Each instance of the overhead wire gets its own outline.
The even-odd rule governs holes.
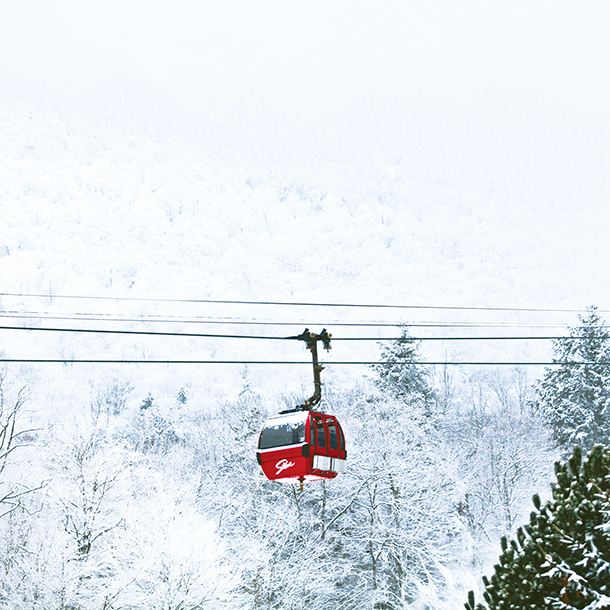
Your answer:
[[[171,332],[163,331],[126,330],[114,329],[88,329],[13,326],[0,326],[0,330],[16,331],[45,332],[60,332],[81,334],[109,334],[151,336],[186,337],[240,339],[279,340],[295,340],[301,337],[295,336],[235,335],[231,334]],[[507,340],[567,340],[576,338],[567,336],[490,336],[478,337],[474,336],[464,337],[413,337],[409,336],[408,341],[489,341],[494,340],[498,341]],[[400,341],[401,337],[333,337],[333,341]]]
[[[193,365],[204,364],[218,364],[227,365],[231,364],[248,365],[311,365],[310,361],[233,360],[198,360],[108,359],[45,359],[11,358],[0,358],[0,362],[9,363],[46,363],[69,364],[163,364],[168,365],[189,364]],[[562,366],[571,366],[575,367],[588,366],[595,367],[610,366],[610,361],[594,362],[582,362],[576,361],[556,362],[540,361],[536,362],[502,361],[388,361],[381,362],[377,361],[323,361],[323,365],[336,365],[383,366],[387,365],[398,366],[426,366],[430,365],[437,366]]]
[[[540,324],[472,322],[398,321],[387,321],[379,322],[375,321],[357,322],[327,321],[323,323],[304,320],[292,321],[277,321],[253,319],[236,319],[231,317],[219,318],[213,318],[201,316],[162,316],[150,314],[139,314],[135,316],[125,316],[118,314],[95,313],[89,312],[75,312],[59,315],[49,312],[27,312],[5,311],[0,313],[0,318],[79,321],[129,322],[158,323],[169,324],[173,323],[192,324],[227,325],[278,326],[315,326],[383,328],[413,327],[422,328],[565,328],[566,324]],[[610,325],[601,325],[606,328]]]
[[[6,297],[60,299],[70,299],[116,301],[188,303],[234,305],[264,305],[302,307],[364,308],[387,309],[437,310],[450,311],[497,311],[557,313],[581,313],[586,309],[538,308],[463,306],[417,305],[368,303],[340,303],[302,302],[297,301],[291,302],[284,301],[212,299],[203,299],[132,297],[120,297],[88,295],[62,295],[48,294],[16,293],[0,293],[0,297]],[[597,310],[606,314],[609,310]]]
[[[308,363],[303,361],[251,360],[208,360],[195,359],[189,360],[143,359],[64,359],[26,358],[0,358],[0,362],[11,363],[114,364],[230,364],[255,365],[296,365]],[[299,336],[280,337],[276,336],[236,335],[201,333],[186,333],[100,329],[84,329],[0,326],[0,330],[8,330],[83,333],[185,337],[284,340],[297,340],[303,338]],[[544,361],[535,362],[513,361],[509,362],[479,361],[418,361],[414,362],[392,361],[380,363],[379,361],[326,361],[325,365],[353,365],[370,366],[382,364],[408,365],[487,366],[555,366],[562,364],[573,366],[604,366],[610,363],[600,362],[565,362],[561,363]],[[485,340],[543,340],[576,339],[573,337],[564,337],[517,336],[507,337],[497,336],[495,337],[408,337],[414,341],[462,341]],[[331,340],[366,341],[400,341],[401,338],[355,337],[335,337]]]
[[[169,323],[192,323],[216,325],[297,326],[304,324],[314,326],[312,322],[274,321],[255,319],[236,319],[231,317],[185,316],[142,314],[129,317],[115,313],[83,312],[71,313],[60,316],[48,311],[43,312],[35,311],[23,312],[13,310],[0,312],[0,317],[9,318],[47,320],[114,322]],[[145,301],[264,305],[282,305],[332,307],[357,307],[489,311],[556,312],[576,312],[581,310],[521,308],[455,307],[332,303],[295,303],[264,301],[242,301],[187,299],[147,299],[132,297],[91,297],[71,295],[56,295],[0,293],[0,296],[12,296],[46,298],[87,299],[126,301]],[[90,328],[62,328],[20,325],[16,326],[0,326],[0,330],[15,331],[32,331],[72,333],[207,338],[278,340],[290,340],[302,338],[297,336],[272,336],[191,332],[179,332]],[[401,321],[379,322],[328,322],[323,326],[398,328],[405,327],[455,329],[480,328],[510,329],[517,328],[559,328],[567,325],[543,324],[476,323],[468,322],[447,323],[443,322]],[[28,359],[0,358],[0,362],[11,363],[65,363],[164,364],[305,364],[301,361],[183,360],[61,359]],[[413,341],[532,341],[541,340],[548,341],[578,339],[566,336],[512,336],[407,337]],[[553,366],[565,364],[572,366],[605,366],[610,363],[509,362],[470,362],[422,361],[396,364],[489,366]],[[399,341],[401,337],[335,337],[332,341]],[[332,361],[324,364],[341,365],[379,365],[379,361]]]
[[[187,337],[216,338],[245,339],[276,340],[283,340],[296,339],[296,337],[286,337],[251,335],[236,335],[205,333],[184,333],[160,331],[147,331],[127,330],[105,329],[84,329],[62,328],[36,327],[10,326],[0,326],[0,330],[4,330],[17,331],[21,330],[30,331],[58,332],[92,334],[109,334],[132,335]]]

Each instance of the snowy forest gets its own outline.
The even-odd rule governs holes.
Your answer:
[[[538,608],[605,610],[608,599],[607,480],[610,389],[608,202],[610,197],[610,7],[606,1],[416,1],[158,0],[8,0],[0,4],[0,608],[10,610],[420,610],[523,608],[523,588],[535,583]],[[298,405],[313,393],[311,353],[295,338],[306,329],[332,333],[331,352],[322,351],[322,411],[339,418],[347,443],[347,471],[331,480],[294,485],[267,481],[256,459],[258,435],[269,417]],[[572,563],[553,562],[536,545],[563,524]]]
[[[162,401],[151,395],[135,401],[130,380],[110,377],[92,389],[89,401],[70,400],[70,418],[34,427],[29,385],[7,365],[1,376],[0,468],[2,603],[6,608],[156,608],[167,610],[210,608],[372,608],[379,609],[460,607],[468,588],[479,589],[478,578],[497,556],[499,539],[513,534],[531,509],[532,494],[548,495],[554,461],[567,455],[575,443],[586,449],[609,438],[607,408],[610,386],[608,367],[593,364],[610,360],[610,333],[593,307],[567,338],[555,341],[554,360],[559,366],[547,369],[543,379],[533,383],[522,369],[478,371],[460,378],[446,366],[430,369],[420,365],[419,346],[404,328],[400,337],[383,348],[381,360],[364,380],[345,391],[331,390],[325,393],[324,410],[339,416],[348,440],[348,472],[333,480],[310,483],[303,488],[265,480],[254,457],[258,435],[269,413],[261,396],[246,388],[236,400],[219,402],[211,409],[186,387]],[[60,382],[66,383],[77,365],[61,365]],[[284,405],[294,405],[294,397],[283,396]],[[579,362],[594,363],[576,368],[567,363]]]

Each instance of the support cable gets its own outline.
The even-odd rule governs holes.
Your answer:
[[[302,307],[366,308],[397,309],[469,311],[498,311],[531,312],[582,313],[587,309],[531,308],[500,307],[450,306],[422,305],[387,304],[341,303],[299,302],[232,300],[206,299],[179,299],[135,297],[120,297],[73,295],[10,293],[0,293],[0,297],[6,296],[24,298],[67,299],[95,300],[116,301],[189,303],[234,305],[264,305]],[[601,313],[608,313],[610,310],[597,310]]]
[[[240,365],[312,365],[307,361],[223,360],[179,360],[105,359],[43,359],[21,358],[0,358],[0,362],[6,363],[59,364],[152,364],[175,365],[184,364],[199,365],[203,364]],[[389,365],[396,366],[507,366],[519,367],[524,366],[548,366],[597,367],[610,367],[610,361],[594,362],[584,362],[576,361],[556,362],[540,361],[536,362],[514,361],[510,362],[480,361],[417,361],[413,362],[395,361],[328,361],[323,364],[341,366],[346,365],[369,366]]]
[[[129,322],[175,324],[241,325],[264,326],[300,326],[304,325],[319,326],[323,324],[304,320],[292,321],[276,321],[252,319],[214,318],[199,316],[186,317],[178,316],[162,316],[147,314],[141,314],[134,316],[122,316],[118,314],[90,313],[70,313],[63,315],[57,315],[50,312],[25,312],[8,311],[0,313],[0,318],[19,319],[78,321]],[[331,321],[324,324],[343,327],[396,328],[404,327],[431,328],[564,328],[569,324],[488,323],[482,322],[417,322],[405,321],[383,322],[351,322]],[[610,328],[610,325],[602,325],[599,327]]]
[[[85,329],[13,326],[0,326],[0,330],[40,332],[59,332],[81,334],[111,334],[126,335],[179,337],[245,339],[276,340],[298,340],[301,336],[272,336],[250,335],[238,335],[207,333],[188,333],[180,332],[148,331],[105,329]],[[407,341],[492,341],[515,340],[577,340],[579,337],[561,336],[513,336],[445,337],[408,337]],[[394,341],[402,341],[401,337],[335,337],[334,341],[373,341],[377,342]]]

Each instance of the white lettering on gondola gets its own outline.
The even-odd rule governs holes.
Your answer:
[[[276,475],[279,475],[282,471],[292,467],[296,464],[293,462],[291,462],[286,459],[281,459],[283,460],[278,461],[275,466],[277,470]]]

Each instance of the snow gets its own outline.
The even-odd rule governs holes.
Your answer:
[[[286,426],[294,429],[306,421],[310,412],[302,411],[295,413],[282,415],[269,418],[266,425],[268,427],[276,428],[282,426]]]
[[[226,334],[243,334],[242,321],[268,321],[251,332],[289,336],[326,327],[335,337],[396,335],[398,329],[342,327],[340,323],[485,323],[501,325],[553,325],[561,329],[577,320],[573,313],[325,308],[153,301],[158,298],[577,309],[610,302],[608,232],[610,96],[608,3],[502,2],[324,2],[144,0],[89,2],[25,0],[0,5],[0,293],[0,310],[34,317],[0,317],[1,323],[189,332],[216,329],[209,320],[224,321]],[[88,607],[127,590],[124,603],[137,603],[136,582],[149,607],[170,607],[175,593],[191,586],[182,603],[225,603],[240,581],[257,607],[276,604],[271,592],[290,587],[286,600],[302,600],[309,589],[297,566],[306,561],[326,587],[328,574],[344,574],[337,589],[351,590],[351,564],[334,564],[314,546],[294,547],[294,531],[327,532],[356,555],[363,548],[318,525],[328,519],[377,543],[380,561],[390,560],[391,518],[408,518],[432,538],[440,533],[422,515],[438,498],[439,519],[457,539],[453,564],[442,550],[424,547],[439,576],[433,583],[413,582],[420,598],[439,608],[453,595],[461,603],[463,591],[494,558],[498,536],[528,512],[528,497],[545,482],[553,456],[540,429],[529,439],[524,389],[542,371],[528,370],[529,377],[461,367],[444,380],[448,413],[467,422],[452,429],[452,449],[414,451],[414,439],[428,438],[415,422],[402,437],[361,415],[372,406],[359,395],[372,373],[363,367],[326,367],[324,393],[345,410],[349,438],[386,439],[388,452],[369,464],[375,475],[350,467],[341,494],[316,486],[300,501],[260,481],[252,457],[257,433],[267,417],[311,395],[311,354],[296,342],[83,335],[2,330],[1,354],[13,358],[201,359],[302,361],[303,365],[11,365],[6,367],[5,405],[25,386],[30,399],[20,414],[22,427],[36,429],[35,443],[23,451],[27,470],[9,464],[10,481],[29,486],[48,485],[27,507],[38,521],[0,522],[15,548],[34,548],[24,565],[40,579],[29,584],[59,591],[90,574],[75,568],[73,542],[61,523],[76,518],[94,484],[97,460],[117,460],[126,469],[103,508],[109,531],[91,573],[122,572],[125,580],[87,594],[75,587],[72,602]],[[422,344],[422,356],[429,359],[548,360],[551,346],[542,342],[452,343]],[[323,359],[376,361],[378,345],[337,340]],[[412,504],[397,504],[387,473],[397,473]],[[425,490],[405,456],[425,457]],[[79,465],[75,452],[95,439],[96,454]],[[148,302],[61,298],[65,295],[152,299]],[[318,513],[302,508],[313,497],[327,508]],[[154,398],[154,417],[141,414],[147,396]],[[493,468],[515,483],[502,491]],[[16,571],[3,594],[17,596]],[[440,337],[464,330],[418,329]],[[287,571],[282,577],[272,569],[280,556]],[[455,487],[444,493],[439,472]],[[75,578],[61,582],[62,569]],[[371,600],[358,588],[353,597]],[[392,409],[378,407],[381,420]]]

